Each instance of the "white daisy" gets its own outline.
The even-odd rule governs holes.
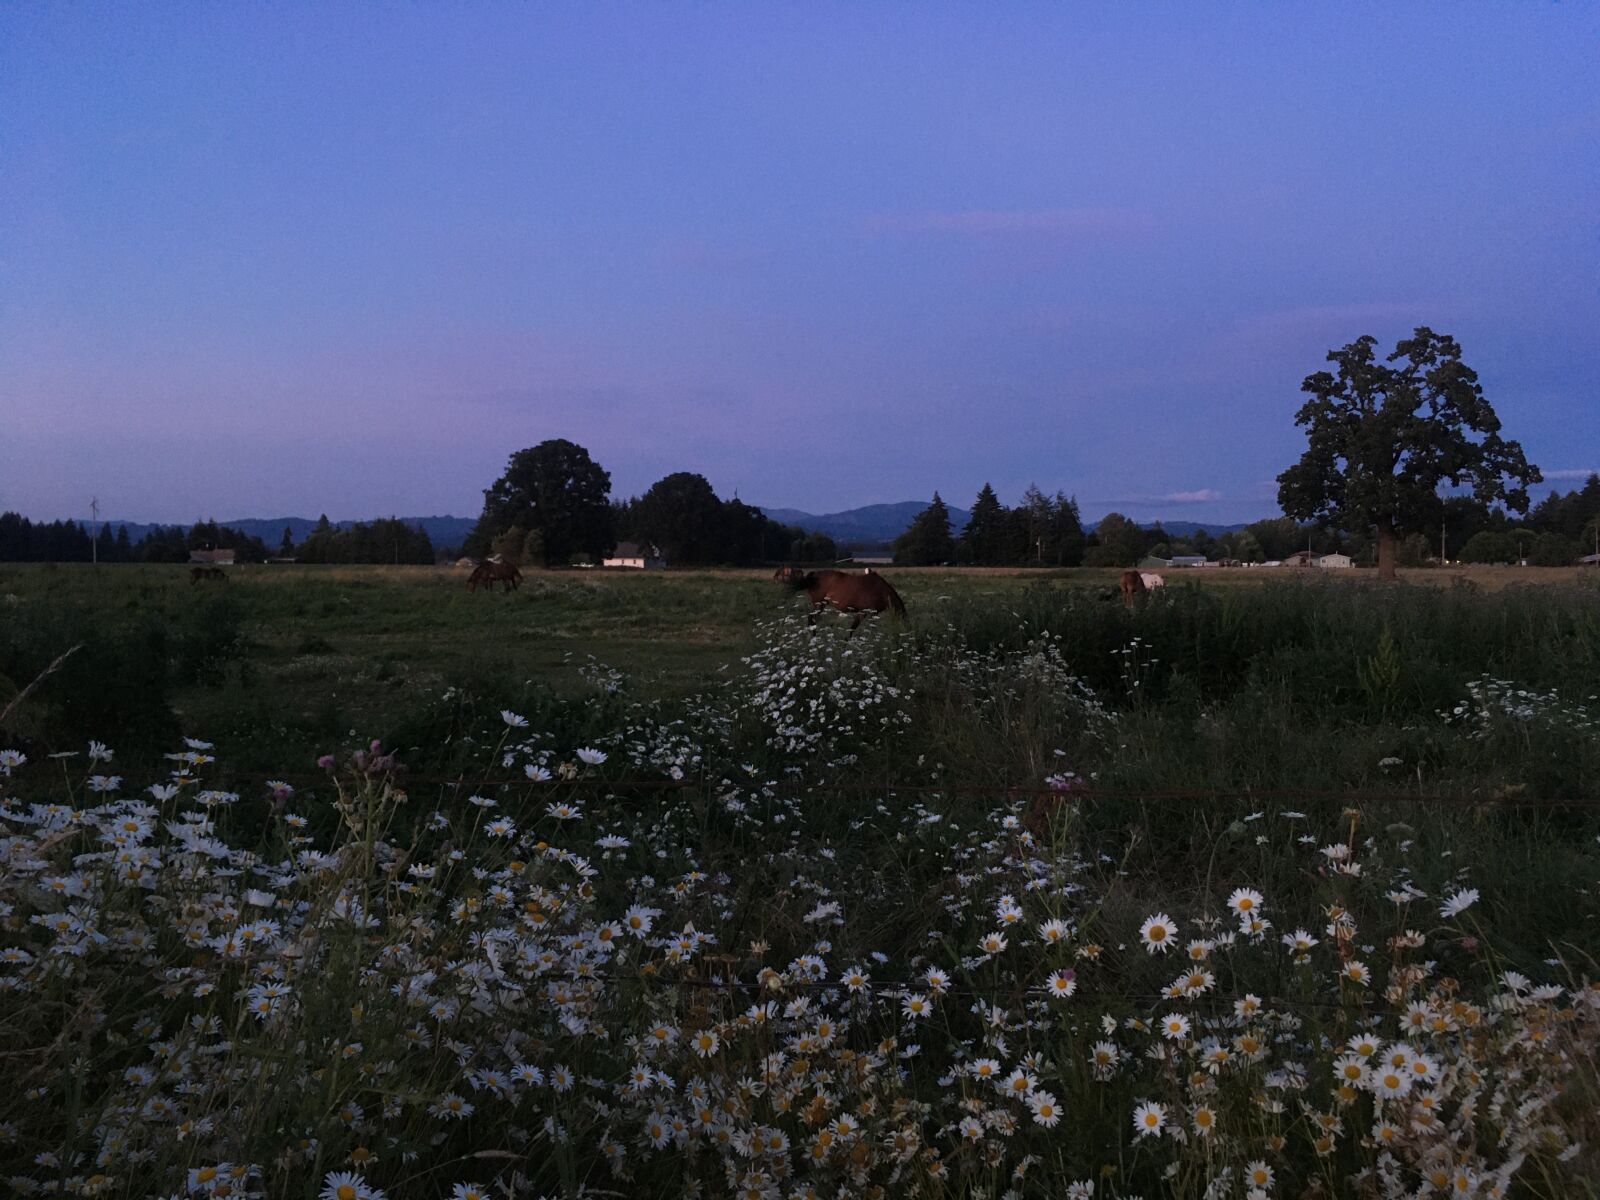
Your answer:
[[[1144,1102],[1137,1107],[1133,1115],[1133,1122],[1136,1134],[1140,1137],[1149,1137],[1158,1135],[1165,1129],[1167,1117],[1165,1108],[1157,1102]]]
[[[1177,924],[1166,913],[1158,913],[1148,917],[1141,927],[1140,934],[1148,953],[1153,954],[1158,952],[1165,953],[1176,942]]]

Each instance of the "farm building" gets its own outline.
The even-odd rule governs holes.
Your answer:
[[[1203,555],[1177,555],[1172,558],[1171,566],[1175,568],[1200,568],[1214,565]]]
[[[1144,571],[1159,571],[1167,569],[1174,565],[1174,560],[1148,555],[1137,563],[1137,569]]]
[[[1320,568],[1342,569],[1353,567],[1352,559],[1347,555],[1335,553],[1321,556],[1314,564]]]
[[[618,544],[610,556],[603,558],[601,566],[636,569],[663,569],[668,564],[655,545],[643,545],[632,542],[623,542]]]
[[[1282,565],[1290,567],[1312,567],[1316,566],[1321,556],[1310,550],[1302,550],[1293,553],[1282,560]]]
[[[218,550],[190,550],[188,562],[192,564],[227,565],[233,565],[235,561],[235,552],[232,548]]]

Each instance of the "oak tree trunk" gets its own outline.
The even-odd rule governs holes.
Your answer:
[[[1376,529],[1378,570],[1380,579],[1389,580],[1396,580],[1396,531],[1392,519],[1385,518],[1378,523]]]

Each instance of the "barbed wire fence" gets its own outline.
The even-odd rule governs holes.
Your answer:
[[[1113,788],[1085,785],[924,784],[836,780],[806,782],[768,779],[737,780],[711,774],[694,777],[581,775],[540,780],[514,776],[414,774],[401,769],[386,776],[397,787],[423,786],[459,790],[521,788],[530,790],[576,788],[594,791],[629,791],[693,792],[738,790],[740,794],[833,794],[936,797],[984,797],[1000,800],[1052,799],[1064,803],[1184,803],[1307,804],[1355,807],[1391,805],[1533,809],[1600,809],[1600,797],[1532,795],[1508,789],[1495,793],[1431,793],[1359,788]],[[328,771],[264,772],[223,769],[210,786],[241,783],[330,784],[335,777]],[[188,778],[203,781],[197,772]]]

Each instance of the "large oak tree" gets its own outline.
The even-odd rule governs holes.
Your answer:
[[[1460,346],[1451,338],[1420,326],[1382,362],[1375,357],[1376,339],[1366,335],[1327,356],[1338,369],[1308,375],[1300,389],[1311,397],[1296,414],[1296,423],[1306,426],[1309,445],[1300,461],[1278,476],[1279,501],[1285,513],[1296,520],[1316,520],[1350,532],[1374,529],[1380,576],[1394,578],[1396,540],[1438,518],[1440,484],[1469,488],[1482,504],[1498,502],[1519,513],[1528,510],[1527,486],[1543,477],[1525,458],[1520,444],[1501,438],[1499,419],[1481,391],[1476,374],[1461,361]]]
[[[468,553],[485,553],[493,539],[514,526],[541,534],[544,560],[547,565],[565,565],[574,553],[582,552],[598,560],[614,546],[613,515],[609,501],[610,477],[581,446],[564,439],[552,439],[512,454],[505,473],[484,491],[484,511],[468,543]]]

